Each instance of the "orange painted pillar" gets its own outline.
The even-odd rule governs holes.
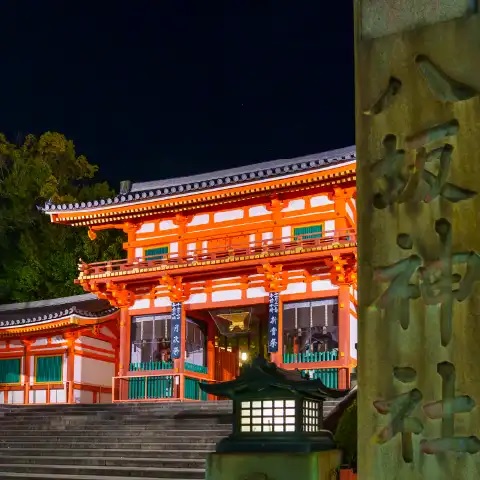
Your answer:
[[[119,357],[119,370],[118,375],[123,377],[127,373],[129,368],[130,348],[129,327],[130,319],[128,309],[128,307],[122,307],[120,310],[119,333],[120,334]]]
[[[78,335],[71,333],[67,333],[63,336],[67,341],[67,400],[66,398],[67,403],[74,403],[74,380],[75,358],[75,342],[78,337]]]
[[[215,325],[212,319],[207,324],[207,367],[208,375],[211,380],[215,380]]]
[[[338,325],[339,359],[344,368],[343,375],[340,371],[339,388],[346,388],[349,384],[349,377],[350,373],[349,369],[350,365],[350,288],[349,284],[342,283],[339,285],[338,296]]]
[[[119,328],[119,334],[120,338],[119,349],[119,353],[118,376],[121,377],[126,376],[129,369],[130,355],[130,318],[127,306],[120,309]],[[117,396],[113,390],[111,395],[114,395],[115,400],[126,400],[128,397],[128,382],[123,379],[118,379],[116,385],[114,381],[113,388],[118,392]]]
[[[31,363],[31,354],[30,349],[32,341],[25,339],[22,342],[24,346],[23,376],[24,394],[24,404],[29,404],[30,402],[29,394],[30,390]],[[4,395],[8,397],[8,391],[5,391]]]

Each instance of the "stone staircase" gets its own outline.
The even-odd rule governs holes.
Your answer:
[[[150,479],[179,480],[205,479],[205,460],[208,453],[214,451],[216,442],[231,432],[231,401],[216,402],[129,404],[22,406],[10,406],[0,409],[0,479],[75,480],[146,480]],[[325,413],[331,411],[337,402],[333,401],[325,404]]]

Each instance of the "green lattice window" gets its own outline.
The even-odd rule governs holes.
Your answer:
[[[313,225],[301,227],[294,227],[294,240],[307,240],[321,238],[323,233],[323,224]]]
[[[44,382],[61,382],[63,378],[62,372],[63,366],[63,359],[61,355],[57,356],[35,357],[35,382],[39,383]]]
[[[21,369],[21,359],[17,358],[12,359],[0,359],[0,384],[16,384],[20,383]]]
[[[153,248],[147,249],[145,249],[145,258],[149,260],[160,260],[166,257],[166,256],[169,252],[169,247],[167,246],[164,246],[160,247]]]

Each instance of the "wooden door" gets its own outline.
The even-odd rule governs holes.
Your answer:
[[[236,377],[238,373],[239,363],[238,356],[237,352],[233,351],[228,351],[222,348],[217,347],[215,350],[215,380],[220,381],[227,381],[232,380]]]

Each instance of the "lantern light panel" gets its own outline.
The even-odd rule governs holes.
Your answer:
[[[303,432],[319,432],[320,417],[319,419],[320,411],[319,406],[317,402],[312,401],[308,400],[303,400]]]
[[[241,421],[240,430],[242,433],[279,432],[295,432],[295,400],[264,400],[260,401],[241,401]]]

